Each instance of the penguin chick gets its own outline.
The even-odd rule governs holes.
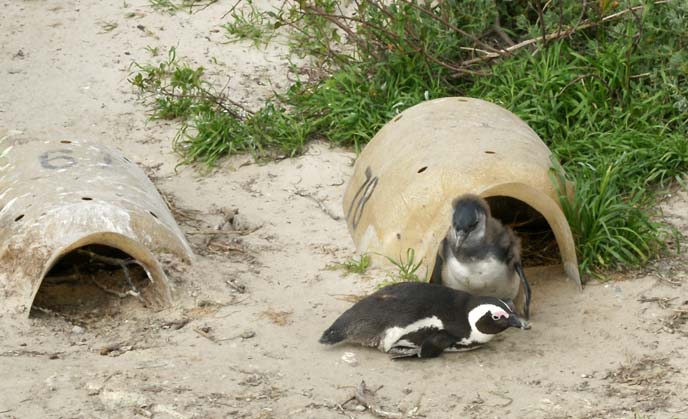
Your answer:
[[[526,329],[530,328],[527,322],[517,316],[505,302],[493,297],[478,297],[440,285],[415,282],[408,282],[390,285],[361,300],[341,315],[322,335],[319,343],[332,344],[343,342],[355,343],[377,348],[398,358],[416,356],[422,358],[436,357],[444,351],[458,351],[472,349],[489,341],[497,334],[511,327]]]
[[[453,201],[452,224],[440,246],[430,282],[443,284],[449,287],[478,295],[492,296],[513,302],[519,291],[519,287],[523,286],[524,299],[522,313],[525,318],[529,318],[531,290],[522,268],[520,254],[520,241],[509,227],[502,225],[500,221],[492,217],[486,201],[475,195],[467,194],[459,197]]]

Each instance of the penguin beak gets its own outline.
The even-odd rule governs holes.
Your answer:
[[[467,236],[466,232],[462,230],[455,230],[456,236],[455,235],[454,249],[458,250],[461,247]]]
[[[511,327],[519,328],[523,330],[527,330],[531,328],[527,321],[513,314],[511,314],[508,319],[508,325]]]

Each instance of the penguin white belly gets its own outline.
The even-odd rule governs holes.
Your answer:
[[[515,272],[511,271],[507,265],[499,261],[493,257],[482,260],[467,262],[460,262],[451,254],[447,259],[442,269],[442,281],[444,285],[476,295],[494,296],[499,298],[510,299],[515,298],[518,293],[519,287],[519,279]]]
[[[378,341],[378,349],[384,352],[388,352],[396,345],[405,347],[414,346],[412,343],[405,340],[400,340],[403,336],[425,328],[432,328],[438,330],[443,330],[444,328],[443,322],[435,316],[421,319],[402,327],[397,326],[389,328],[383,331]]]

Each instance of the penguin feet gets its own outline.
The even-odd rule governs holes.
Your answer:
[[[391,356],[390,358],[394,360],[403,359],[413,357],[418,357],[420,354],[420,348],[413,346],[414,347],[406,346],[393,346],[388,352]]]
[[[532,295],[531,289],[524,272],[521,264],[517,263],[515,266],[515,270],[520,278],[523,289],[524,294],[523,311],[523,315],[526,320],[529,320],[530,312],[530,307]]]
[[[396,359],[413,357],[426,358],[433,358],[439,356],[443,351],[456,343],[456,338],[454,337],[444,330],[440,330],[431,334],[425,338],[420,346],[410,345],[408,341],[403,341],[403,344],[393,346],[388,352],[388,353],[392,354],[392,359]]]

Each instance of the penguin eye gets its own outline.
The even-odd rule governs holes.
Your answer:
[[[497,315],[492,315],[492,319],[495,321],[498,321],[501,317]]]

